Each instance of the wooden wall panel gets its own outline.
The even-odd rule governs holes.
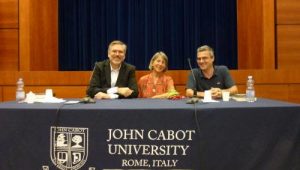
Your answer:
[[[30,71],[30,58],[31,54],[30,53],[31,49],[30,40],[31,35],[30,32],[31,27],[30,20],[31,16],[30,15],[31,8],[30,1],[28,0],[21,0],[19,4],[19,23],[20,27],[19,32],[19,71]]]
[[[289,101],[293,102],[300,103],[300,84],[293,84],[289,86]]]
[[[296,69],[300,68],[300,25],[278,25],[277,28],[277,42],[278,68],[281,69]]]
[[[275,1],[273,0],[264,0],[262,1],[263,5],[263,21],[262,25],[263,29],[263,57],[262,55],[263,61],[263,69],[273,69],[277,68],[276,62],[275,49],[275,14],[274,16],[275,10]]]
[[[262,55],[262,48],[263,43],[262,38],[262,27],[261,29],[262,22],[262,2],[259,0],[247,1],[249,0],[237,0],[237,20],[238,28],[237,26],[238,34],[238,69],[248,69],[253,68],[253,69],[262,67],[262,62],[260,58]],[[254,33],[257,36],[253,36]],[[257,60],[252,59],[256,58]]]
[[[28,1],[20,1],[20,57],[22,62],[20,71],[40,71],[45,70],[49,71],[54,70],[58,70],[58,0],[32,0]]]
[[[0,28],[18,28],[18,0],[0,0]]]
[[[2,85],[6,85],[15,86],[18,79],[19,78],[23,78],[25,86],[29,85],[30,86],[63,86],[67,85],[70,86],[87,85],[89,82],[90,76],[92,72],[88,71],[35,71],[29,72],[31,71],[21,72],[13,72],[3,71],[5,72],[0,72],[0,86]]]
[[[262,57],[263,55],[263,32],[262,25],[263,21],[262,14],[263,11],[262,6],[262,0],[255,0],[251,1],[247,0],[237,0],[237,20],[238,26],[237,31],[238,29],[238,69],[258,69],[263,67]]]
[[[0,98],[0,102],[4,101],[3,100],[3,89],[4,88],[0,87],[0,96],[1,94]]]
[[[277,9],[277,24],[300,24],[300,1],[298,0],[279,0],[275,1],[278,3],[276,5]]]
[[[85,95],[85,91],[89,83],[91,72],[87,71],[82,72],[78,71],[68,71],[62,72],[48,71],[35,71],[33,72],[0,72],[0,88],[3,88],[3,95],[2,99],[6,101],[9,100],[14,100],[15,96],[16,82],[18,77],[23,77],[25,82],[25,88],[26,92],[32,91],[35,93],[41,93],[47,88],[52,88],[56,94],[57,97],[68,98],[79,98]],[[245,89],[246,79],[248,75],[253,75],[254,77],[257,96],[260,97],[290,101],[300,103],[299,90],[300,92],[300,69],[295,70],[231,70],[230,72],[239,89],[239,93],[245,93]],[[174,80],[176,89],[183,95],[185,95],[185,86],[189,70],[173,70],[167,72]],[[150,71],[137,71],[137,79],[146,74]]]
[[[275,44],[274,42],[275,38],[275,34],[274,21],[275,23],[274,14],[274,0],[250,0],[237,0],[237,19],[238,41],[238,69],[275,69]]]
[[[18,30],[16,29],[0,29],[0,71],[9,70],[13,71],[17,71],[18,69]]]
[[[3,101],[15,101],[16,89],[16,87],[10,86],[6,86],[4,87],[3,88]]]
[[[267,84],[265,85],[256,85],[255,88],[256,92],[256,96],[260,97],[273,99],[280,100],[288,101],[289,99],[289,90],[288,85],[275,85]],[[245,92],[246,91],[242,92],[245,93]]]
[[[48,85],[54,86],[57,85],[62,86],[67,85],[71,86],[84,85],[88,85],[90,77],[92,73],[91,71],[36,71],[20,72],[0,71],[0,85],[15,85],[18,78],[21,77],[25,80],[25,85],[32,85],[30,86],[39,85],[43,86]],[[293,70],[231,70],[230,72],[233,78],[237,84],[245,84],[248,75],[253,75],[256,84],[295,84],[300,83],[300,69],[295,69]],[[181,85],[185,85],[189,71],[190,70],[170,70],[166,73],[171,76],[177,84]],[[136,74],[137,79],[146,74],[150,71],[137,71]]]
[[[30,42],[32,47],[31,50],[31,70],[48,70],[46,71],[54,70],[58,70],[58,0],[42,0],[44,1],[37,0],[33,0],[31,6],[31,40]]]

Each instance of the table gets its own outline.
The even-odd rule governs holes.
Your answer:
[[[265,99],[259,99],[253,103],[229,101],[230,102],[186,104],[186,100],[134,99],[122,99],[118,100],[100,100],[95,104],[20,104],[13,102],[0,103],[0,169],[6,170],[71,169],[105,170],[120,169],[152,169],[237,170],[293,170],[300,169],[300,105]]]

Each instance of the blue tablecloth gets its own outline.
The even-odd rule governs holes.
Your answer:
[[[300,105],[264,99],[260,99],[253,103],[228,101],[230,102],[186,104],[186,100],[132,99],[123,99],[119,100],[100,100],[95,104],[18,104],[14,102],[0,103],[0,170],[14,170],[57,169],[100,169],[169,169],[224,170],[300,170]]]

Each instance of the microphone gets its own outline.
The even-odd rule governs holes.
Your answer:
[[[90,97],[89,98],[88,96],[83,98],[78,102],[81,103],[87,104],[92,103],[96,103],[95,100]]]
[[[195,75],[192,68],[190,58],[187,58],[188,62],[191,72],[195,85],[195,89],[194,87],[193,92],[194,93],[192,98],[186,101],[188,102],[185,103],[190,104],[194,104],[198,102],[199,100],[196,96],[197,92],[196,87],[197,83],[196,80]]]

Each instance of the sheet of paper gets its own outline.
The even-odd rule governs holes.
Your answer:
[[[79,101],[66,101],[65,104],[75,104],[81,102]]]
[[[212,99],[208,100],[202,100],[203,103],[209,103],[220,102],[217,100]]]

